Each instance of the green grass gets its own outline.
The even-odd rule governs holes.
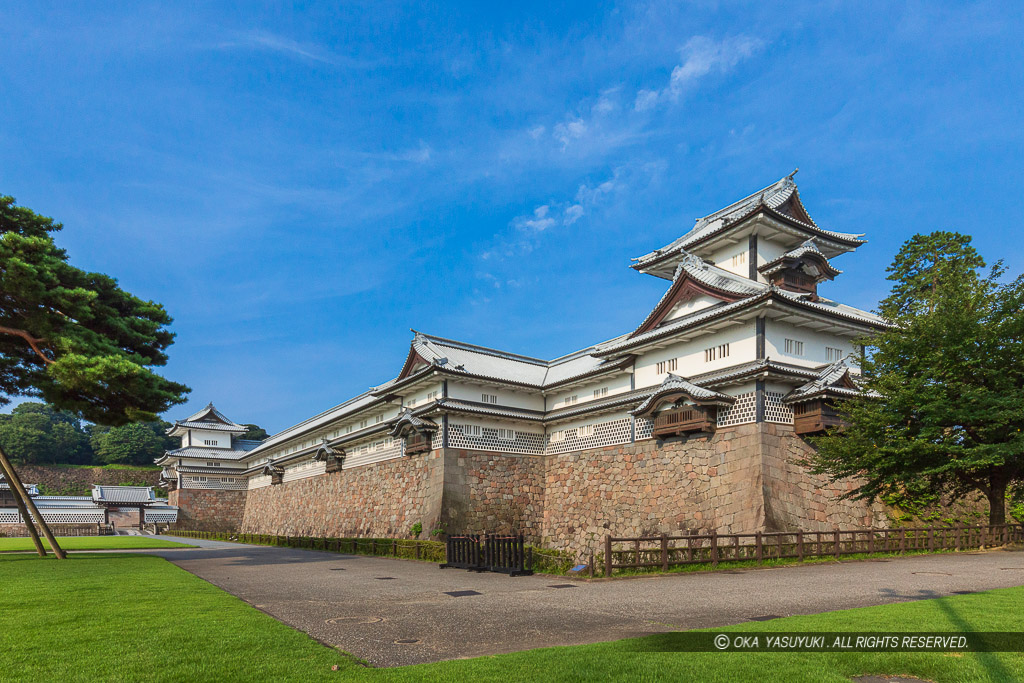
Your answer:
[[[85,537],[57,537],[57,541],[64,550],[148,549],[160,548],[193,547],[185,544],[142,536],[87,536]],[[0,538],[0,552],[9,551],[30,551],[35,552],[35,547],[31,537],[18,538]],[[43,543],[46,548],[50,548],[49,544],[44,537]]]
[[[679,653],[639,651],[660,637],[525,652],[386,670],[367,670],[341,652],[322,645],[164,560],[144,555],[75,555],[63,562],[24,554],[0,556],[0,648],[3,680],[130,680],[205,681],[260,680],[509,681],[678,680],[727,681],[747,680],[847,682],[851,676],[869,674],[914,676],[935,681],[1024,681],[1024,655],[1016,653],[945,654],[941,653]],[[770,632],[775,631],[1015,631],[1024,630],[1024,587],[982,593],[744,624],[714,631]]]

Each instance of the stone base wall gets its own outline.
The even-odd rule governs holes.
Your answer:
[[[442,526],[449,533],[500,533],[521,532],[530,543],[542,543],[542,528],[545,500],[545,459],[540,456],[487,452],[454,449],[446,449],[444,456],[444,484]]]
[[[654,440],[546,457],[545,498],[543,545],[585,554],[599,551],[607,534],[623,537],[679,533],[685,530],[716,530],[721,533],[742,533],[761,529],[764,517],[759,426],[752,424],[720,429],[712,436],[674,438],[659,444]]]
[[[215,531],[237,531],[242,526],[243,516],[246,508],[247,490],[237,490],[177,489],[169,493],[169,504],[179,507],[177,522],[171,527],[186,530]]]
[[[412,526],[419,521],[427,538],[435,528],[450,533],[522,532],[530,542],[577,553],[581,557],[600,550],[606,535],[622,537],[714,530],[722,534],[801,529],[809,531],[889,525],[884,506],[839,499],[854,483],[834,484],[809,474],[797,461],[812,449],[787,426],[762,423],[722,428],[713,434],[640,442],[559,455],[537,456],[445,449],[246,491],[172,491],[170,503],[180,505],[178,528],[231,530],[278,535],[408,537]]]
[[[399,458],[365,466],[251,490],[241,524],[235,528],[247,533],[301,536],[347,537],[351,536],[408,537],[412,526],[418,522],[422,525],[424,539],[441,521],[441,501],[444,481],[443,454],[438,450],[428,454]]]
[[[160,478],[160,468],[151,468],[108,469],[101,467],[18,465],[15,469],[24,483],[39,485],[42,495],[66,495],[89,496],[93,485],[121,485],[156,486]]]
[[[51,531],[57,538],[67,535],[98,535],[98,528],[96,524],[63,524],[61,525],[49,524]],[[0,538],[7,537],[26,537],[30,536],[27,526],[23,524],[0,524]],[[38,533],[42,536],[42,532],[37,528]]]
[[[813,475],[797,463],[815,450],[808,442],[794,434],[792,426],[768,423],[761,433],[764,474],[766,511],[763,531],[803,530],[808,531],[830,531],[836,528],[885,527],[889,525],[889,516],[885,506],[879,502],[872,504],[857,500],[844,500],[840,497],[857,487],[853,479],[834,483],[822,475]]]

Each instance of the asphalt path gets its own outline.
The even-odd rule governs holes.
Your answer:
[[[721,626],[774,617],[814,613],[1024,585],[1024,552],[994,551],[711,572],[587,582],[542,575],[519,577],[438,568],[436,564],[303,550],[168,538],[204,546],[194,549],[143,551],[161,556],[320,641],[347,651],[374,666],[393,666],[510,652],[546,646],[592,643],[683,629]]]

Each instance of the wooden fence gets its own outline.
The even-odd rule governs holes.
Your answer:
[[[605,576],[611,577],[614,570],[644,569],[659,568],[665,572],[672,566],[709,563],[713,568],[721,562],[746,562],[759,563],[767,560],[830,557],[858,554],[918,552],[941,550],[964,550],[998,546],[1024,541],[1024,526],[1017,524],[823,531],[819,532],[760,532],[748,534],[700,534],[677,536],[664,535],[629,538],[606,537],[604,553]]]
[[[526,546],[522,535],[471,535],[449,536],[446,540],[446,559],[440,568],[459,568],[475,571],[486,571],[504,573],[515,576],[532,574],[532,550]]]
[[[444,556],[444,544],[438,541],[385,538],[361,538],[305,537],[224,532],[169,530],[166,534],[187,538],[235,542],[240,543],[328,551],[362,555],[385,556],[428,561],[442,561]]]

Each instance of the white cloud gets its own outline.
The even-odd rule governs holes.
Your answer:
[[[364,68],[370,66],[368,62],[335,53],[317,44],[300,42],[290,38],[259,29],[248,31],[235,33],[232,39],[221,43],[216,46],[221,49],[249,49],[269,51],[291,57],[337,66]]]
[[[542,232],[556,225],[558,221],[553,217],[549,215],[550,207],[547,205],[541,205],[534,210],[532,216],[520,216],[513,220],[513,225],[519,229],[535,232]]]
[[[727,73],[742,61],[752,56],[764,46],[764,41],[750,36],[742,35],[724,38],[720,42],[706,36],[694,36],[679,50],[683,61],[673,69],[667,85],[659,90],[641,89],[637,94],[634,105],[636,111],[644,111],[654,108],[659,102],[676,102],[687,91],[704,77],[712,73]]]
[[[587,132],[587,124],[579,117],[575,117],[558,124],[554,128],[552,134],[562,145],[563,149],[567,147],[571,141],[579,139]]]

